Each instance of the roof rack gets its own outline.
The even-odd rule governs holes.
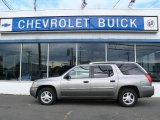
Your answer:
[[[122,61],[103,61],[99,62],[92,62],[88,64],[105,64],[118,63],[134,63],[136,62],[132,62]]]

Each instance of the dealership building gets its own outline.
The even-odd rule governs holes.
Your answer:
[[[85,10],[56,10],[34,11],[20,11],[0,12],[0,94],[29,94],[29,89],[33,81],[40,78],[44,78],[58,76],[62,74],[70,68],[76,65],[102,61],[114,61],[135,62],[140,64],[153,78],[153,84],[155,87],[155,96],[158,96],[158,90],[160,90],[160,34],[159,30],[160,20],[160,9],[121,9],[123,10],[115,9],[87,9]]]

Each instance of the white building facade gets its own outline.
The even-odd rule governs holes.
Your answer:
[[[61,75],[67,70],[75,65],[101,61],[125,61],[136,62],[143,66],[153,78],[155,89],[156,89],[155,96],[158,96],[158,91],[160,88],[160,34],[159,30],[160,20],[159,21],[160,13],[159,9],[146,10],[142,9],[125,9],[121,10],[101,9],[87,9],[85,10],[59,10],[33,11],[0,12],[0,94],[29,94],[29,89],[33,81],[40,78],[52,77]]]

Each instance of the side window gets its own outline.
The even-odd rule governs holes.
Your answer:
[[[68,73],[68,74],[70,77],[70,79],[78,79],[85,78],[89,78],[89,66],[79,66],[75,68]]]
[[[112,67],[108,65],[103,65],[105,66],[102,65],[98,65],[100,66],[94,66],[93,75],[94,78],[104,78],[113,76],[113,71]]]
[[[117,65],[121,72],[125,75],[138,75],[145,74],[144,71],[140,70],[142,69],[140,68],[135,64],[117,64]]]

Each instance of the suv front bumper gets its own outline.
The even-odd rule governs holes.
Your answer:
[[[36,92],[37,94],[37,88],[33,87],[31,87],[30,90],[30,95],[36,98],[37,97]]]

